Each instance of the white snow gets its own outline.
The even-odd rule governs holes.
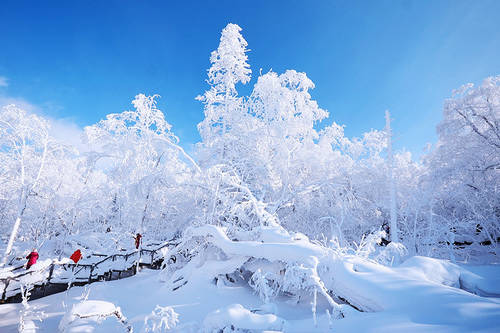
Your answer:
[[[110,317],[115,317],[128,331],[132,330],[127,323],[126,319],[121,312],[120,308],[115,306],[114,304],[106,301],[85,300],[81,302],[73,305],[70,311],[65,314],[61,320],[58,326],[60,332],[68,333],[89,332],[94,332],[97,327],[106,319]]]
[[[261,330],[271,330],[282,331],[285,327],[286,321],[272,314],[256,314],[245,308],[240,304],[232,304],[228,306],[214,311],[207,315],[204,320],[202,325],[204,331],[211,332],[228,327],[233,327],[238,329]]]
[[[351,311],[344,319],[331,320],[331,332],[387,332],[391,331],[418,332],[496,332],[500,326],[500,299],[475,295],[459,288],[457,281],[464,277],[468,282],[471,276],[492,289],[486,289],[491,293],[498,293],[499,285],[494,283],[500,275],[500,265],[479,266],[455,265],[446,261],[414,256],[398,267],[389,268],[362,258],[348,257],[335,268],[336,281],[344,281],[352,293],[348,296],[352,303],[364,304],[364,312]],[[144,328],[144,321],[159,304],[163,307],[171,307],[178,315],[178,325],[172,328],[172,332],[197,332],[205,327],[214,327],[230,323],[236,327],[263,330],[282,330],[286,327],[286,332],[329,332],[330,321],[326,311],[330,308],[327,303],[318,298],[317,311],[317,327],[314,326],[310,302],[312,298],[296,303],[279,296],[271,307],[263,303],[247,284],[216,285],[207,278],[207,269],[215,265],[213,261],[207,261],[203,266],[192,268],[189,283],[172,292],[171,283],[162,282],[157,271],[144,270],[134,277],[116,281],[90,284],[90,298],[105,302],[77,305],[76,310],[82,313],[95,313],[91,304],[97,304],[102,310],[111,311],[114,306],[118,307],[130,318],[129,322],[137,332]],[[82,287],[75,287],[66,292],[29,302],[45,310],[48,318],[37,324],[42,332],[54,332],[65,312],[63,301],[68,308],[81,302]],[[0,332],[13,332],[17,331],[19,304],[0,304]],[[107,332],[124,328],[114,319],[107,319],[99,325],[90,325],[95,332]],[[347,291],[347,286],[334,286]],[[211,272],[220,272],[215,267]]]

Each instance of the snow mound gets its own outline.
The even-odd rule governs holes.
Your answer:
[[[109,302],[105,301],[86,300],[76,304],[64,315],[59,324],[59,332],[93,332],[95,327],[93,326],[101,324],[104,319],[115,316],[120,323],[124,326],[128,332],[132,332],[132,327],[128,325],[126,317],[121,312],[120,308]]]
[[[487,297],[493,297],[500,298],[500,265],[491,265],[489,266],[479,266],[467,267],[460,273],[459,281],[461,288],[480,296]]]
[[[240,304],[233,304],[215,311],[207,315],[203,322],[203,331],[208,333],[217,332],[226,328],[230,328],[232,330],[258,330],[256,331],[268,330],[281,331],[285,329],[286,324],[285,320],[272,314],[256,314],[245,308]]]
[[[422,331],[443,331],[464,332],[474,330],[497,331],[500,326],[500,305],[497,300],[479,297],[463,289],[464,282],[480,284],[481,279],[476,278],[464,268],[444,260],[422,257],[412,257],[399,266],[391,268],[380,265],[362,258],[346,257],[335,269],[337,279],[333,287],[338,294],[360,309],[369,312],[383,312],[382,316],[390,317],[394,320],[401,320],[401,324],[408,325],[412,324],[422,325]],[[373,327],[369,328],[364,326],[357,315],[333,323],[341,331],[350,327],[360,331],[378,331]],[[490,288],[489,292],[495,291],[490,283],[484,282],[482,288]],[[369,313],[361,316],[368,318]],[[401,313],[406,318],[402,320]]]
[[[240,272],[249,271],[253,277],[249,282],[256,292],[267,302],[280,293],[287,293],[291,295],[297,295],[304,293],[312,296],[318,293],[327,300],[332,309],[332,313],[336,319],[345,316],[344,310],[345,306],[339,304],[333,299],[318,272],[325,270],[324,263],[330,264],[335,254],[326,248],[312,243],[304,236],[299,234],[291,235],[281,232],[280,227],[272,226],[265,229],[271,233],[273,242],[266,242],[262,239],[241,241],[233,241],[228,237],[224,228],[211,225],[205,225],[191,229],[186,232],[186,238],[197,237],[204,240],[221,251],[224,257],[229,259],[219,262],[229,264],[225,267],[235,267],[235,263],[243,264],[239,270]],[[260,234],[264,229],[259,227],[254,230],[256,234]],[[203,253],[198,255],[203,258]],[[260,265],[254,265],[257,261]],[[267,270],[272,267],[271,271]]]
[[[399,266],[398,270],[413,275],[414,278],[421,278],[428,281],[447,286],[458,288],[480,296],[489,297],[500,297],[500,265],[477,266],[465,265],[460,266],[449,261],[419,256],[416,256],[409,259]]]

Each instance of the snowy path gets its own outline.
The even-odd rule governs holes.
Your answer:
[[[498,292],[500,288],[497,280],[500,275],[500,265],[481,266],[471,270],[479,275],[468,276],[458,266],[434,259],[416,257],[397,268],[387,268],[354,257],[343,262],[343,275],[338,278],[349,282],[349,287],[359,295],[371,300],[377,312],[355,313],[344,319],[333,321],[331,332],[497,332],[500,325],[500,299],[481,297],[460,289],[444,284],[455,285],[458,280],[465,279],[469,284],[473,282],[492,293]],[[197,332],[204,319],[209,313],[236,303],[240,304],[247,309],[257,309],[263,305],[247,286],[216,286],[206,279],[206,267],[201,267],[198,271],[192,273],[189,283],[173,292],[170,284],[160,282],[158,271],[143,270],[139,275],[123,280],[98,283],[87,286],[90,290],[89,300],[102,300],[111,302],[120,307],[136,331],[141,331],[144,319],[157,305],[172,306],[179,316],[178,332]],[[310,303],[293,304],[278,300],[276,315],[288,321],[288,332],[324,332],[329,330],[329,321],[326,314],[327,304],[323,302],[318,304],[318,326],[314,328]],[[49,317],[41,323],[36,322],[40,332],[54,332],[65,311],[63,302],[69,307],[78,301],[85,288],[77,287],[65,292],[31,302],[45,311]],[[0,304],[0,332],[16,332],[20,304]],[[95,332],[113,332],[123,330],[115,321],[107,318]]]

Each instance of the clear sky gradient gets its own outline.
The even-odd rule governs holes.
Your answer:
[[[66,1],[1,1],[0,6],[0,100],[24,100],[38,107],[44,114],[54,118],[67,118],[81,127],[95,123],[110,113],[120,112],[131,108],[130,102],[137,93],[161,94],[160,106],[184,146],[188,147],[200,139],[195,125],[203,119],[202,104],[193,98],[208,88],[205,81],[210,52],[217,47],[222,29],[230,22],[240,25],[250,48],[249,62],[254,72],[250,86],[255,82],[260,70],[264,73],[271,69],[279,73],[289,68],[306,72],[316,85],[313,95],[321,107],[330,111],[330,118],[324,124],[335,122],[346,125],[347,136],[358,136],[372,128],[382,129],[384,125],[384,109],[391,109],[396,135],[396,148],[404,147],[418,156],[427,142],[436,142],[435,126],[439,122],[444,99],[451,95],[451,91],[468,82],[479,83],[484,77],[500,74],[500,1],[397,1],[148,1]],[[243,87],[240,93],[248,93],[251,87]]]

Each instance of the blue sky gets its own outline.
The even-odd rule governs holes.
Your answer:
[[[306,72],[317,86],[312,94],[321,107],[330,111],[330,118],[323,123],[335,122],[346,125],[347,136],[357,136],[373,128],[380,129],[384,126],[384,109],[390,109],[393,117],[397,149],[405,147],[418,156],[427,142],[436,142],[435,127],[441,118],[441,111],[444,99],[450,96],[452,90],[468,82],[479,83],[484,77],[500,74],[500,1],[350,1],[91,1],[3,1],[0,5],[0,101],[25,101],[35,106],[37,110],[54,119],[64,118],[67,123],[81,127],[95,123],[109,113],[115,113],[131,108],[130,102],[137,93],[161,94],[160,106],[185,147],[200,140],[195,125],[203,119],[202,105],[193,98],[208,88],[205,82],[210,52],[217,47],[222,28],[230,22],[240,25],[250,48],[249,61],[253,71],[252,86],[261,68],[263,73],[271,69],[279,73],[289,68]],[[251,87],[244,87],[240,92],[247,93]]]

